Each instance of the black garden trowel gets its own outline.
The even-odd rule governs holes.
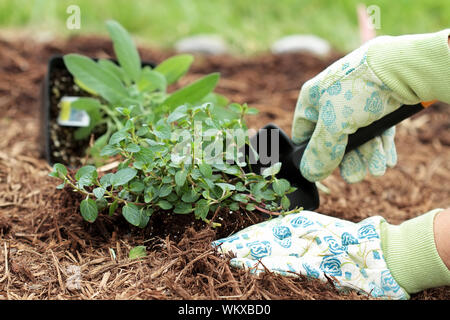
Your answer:
[[[314,210],[318,208],[320,204],[318,190],[315,183],[307,180],[301,173],[299,166],[304,152],[309,140],[299,145],[294,144],[287,134],[274,124],[269,124],[257,132],[257,134],[250,138],[250,144],[259,157],[252,156],[252,152],[247,145],[247,161],[252,171],[256,173],[260,173],[266,168],[274,164],[273,158],[282,163],[280,172],[277,174],[277,178],[283,178],[289,181],[292,186],[298,189],[288,195],[290,201],[291,209],[298,207],[302,207],[306,210]],[[366,127],[359,128],[355,133],[348,136],[348,143],[344,153],[346,153],[360,146],[405,119],[423,110],[431,104],[422,103],[415,105],[404,105],[398,109],[378,120]]]

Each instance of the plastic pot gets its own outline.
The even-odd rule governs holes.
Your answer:
[[[51,165],[58,162],[71,167],[78,167],[81,163],[81,159],[85,156],[85,152],[89,145],[89,138],[79,140],[75,140],[74,133],[79,127],[71,126],[63,126],[59,125],[57,120],[60,110],[58,105],[62,97],[66,96],[75,97],[89,97],[93,96],[82,90],[75,84],[72,76],[65,66],[63,56],[57,55],[50,58],[48,62],[48,69],[42,84],[41,93],[41,111],[40,128],[41,150],[42,155],[47,161]],[[101,136],[107,128],[97,127],[93,130],[94,138]],[[151,62],[142,62],[143,66],[155,67],[155,63]],[[116,63],[118,63],[114,60],[110,60]]]

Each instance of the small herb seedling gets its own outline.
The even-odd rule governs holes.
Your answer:
[[[100,210],[107,209],[111,216],[120,209],[123,216],[130,224],[143,228],[147,225],[151,215],[157,212],[169,211],[178,214],[193,214],[197,218],[209,223],[209,215],[221,208],[228,208],[233,211],[241,210],[258,211],[273,215],[288,214],[301,209],[289,210],[290,203],[286,195],[295,190],[287,180],[275,177],[281,168],[281,163],[276,163],[259,174],[244,171],[246,164],[239,162],[242,147],[249,142],[243,118],[247,114],[254,114],[256,110],[245,105],[233,104],[232,108],[239,113],[237,118],[216,118],[212,116],[215,106],[209,102],[198,106],[181,105],[155,123],[149,121],[145,115],[133,115],[126,107],[119,111],[123,118],[124,126],[112,134],[107,144],[101,151],[101,156],[120,157],[120,164],[116,172],[99,176],[96,167],[90,165],[81,167],[73,177],[62,164],[55,164],[50,176],[60,179],[62,183],[58,188],[67,186],[85,196],[80,205],[80,210],[84,219],[89,222],[95,221]],[[225,141],[232,141],[228,145]]]

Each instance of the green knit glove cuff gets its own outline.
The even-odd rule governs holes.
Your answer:
[[[377,41],[369,47],[367,55],[367,63],[378,77],[391,89],[395,92],[394,97],[398,100],[405,104],[414,104],[424,101],[439,100],[450,104],[450,51],[448,45],[448,37],[450,34],[450,28],[436,33],[396,36],[397,37],[385,36],[376,38]]]
[[[393,277],[402,288],[410,294],[422,291],[428,288],[450,285],[450,271],[443,262],[438,253],[435,245],[433,225],[435,215],[444,209],[436,209],[413,219],[406,221],[399,225],[391,225],[384,221],[381,225],[381,244],[384,256],[388,267]]]

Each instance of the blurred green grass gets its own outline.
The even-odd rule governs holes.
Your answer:
[[[251,54],[267,50],[274,41],[283,36],[296,33],[313,34],[327,39],[337,50],[348,52],[359,45],[359,37],[356,12],[356,4],[376,5],[380,8],[381,18],[381,29],[377,30],[377,34],[399,35],[409,33],[421,33],[437,31],[449,27],[450,17],[450,5],[448,0],[379,0],[375,1],[357,0],[253,0],[108,0],[0,0],[0,28],[12,29],[23,28],[30,30],[45,31],[51,30],[57,34],[66,35],[75,33],[92,34],[106,34],[105,19],[116,19],[135,36],[153,46],[168,47],[182,37],[202,33],[213,33],[222,35],[231,45],[235,53]],[[68,5],[79,5],[81,12],[81,29],[75,31],[66,29],[66,20],[69,15],[66,11]]]

